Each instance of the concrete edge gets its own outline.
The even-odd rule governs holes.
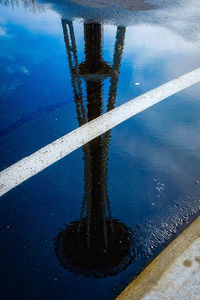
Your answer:
[[[156,286],[158,282],[168,270],[176,259],[197,239],[200,237],[200,216],[188,227],[173,241],[144,269],[127,287],[115,300],[125,300],[129,299],[133,300],[137,300],[141,299],[151,291]]]

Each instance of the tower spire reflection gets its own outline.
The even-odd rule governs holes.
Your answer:
[[[84,195],[80,215],[80,219],[66,226],[64,230],[59,233],[55,239],[55,250],[61,265],[68,269],[77,273],[97,277],[102,277],[116,274],[129,265],[132,260],[132,240],[130,230],[123,223],[112,217],[109,202],[107,187],[107,179],[108,149],[111,136],[110,131],[96,138],[83,147],[84,159]],[[102,24],[86,21],[84,23],[85,61],[79,64],[73,26],[73,22],[62,19],[62,24],[66,48],[70,70],[78,121],[80,126],[100,116],[103,110],[102,89],[103,85],[103,81],[106,77],[110,77],[110,86],[107,105],[107,111],[113,109],[117,93],[117,85],[122,54],[123,50],[125,33],[125,27],[120,25],[117,29],[116,38],[112,67],[103,60],[102,49]],[[86,83],[87,101],[87,108],[84,104],[81,83],[83,77]]]

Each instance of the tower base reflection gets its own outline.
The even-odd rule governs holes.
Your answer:
[[[76,221],[66,226],[66,228],[58,234],[54,241],[55,251],[61,265],[70,271],[80,274],[97,278],[100,277],[105,277],[109,275],[115,275],[127,267],[132,261],[134,257],[133,242],[131,230],[119,221],[108,217],[105,219],[107,231],[107,246],[101,238],[102,232],[98,232],[97,228],[93,229],[96,231],[96,235],[92,235],[89,243],[88,230],[88,222],[87,218],[83,218],[82,221]]]

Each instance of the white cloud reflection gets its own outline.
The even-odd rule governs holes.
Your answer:
[[[4,25],[4,29],[5,28],[7,23],[12,24],[20,25],[29,30],[35,33],[56,34],[57,34],[61,31],[61,27],[60,16],[56,13],[49,9],[45,11],[37,11],[35,14],[34,12],[27,9],[25,11],[25,8],[20,5],[13,8],[10,5],[9,7],[1,6],[0,17],[0,23]],[[1,33],[1,26],[0,28],[0,35]]]
[[[6,35],[6,31],[5,28],[4,28],[0,26],[0,36],[5,36]]]

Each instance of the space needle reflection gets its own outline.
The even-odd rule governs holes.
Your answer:
[[[133,258],[132,251],[132,238],[130,230],[125,224],[112,217],[109,203],[107,187],[107,170],[109,141],[111,136],[110,131],[96,138],[82,148],[84,156],[84,195],[81,208],[80,219],[73,222],[66,226],[66,228],[57,235],[54,242],[56,254],[62,266],[67,269],[76,273],[94,277],[103,277],[116,274],[127,267],[131,262]],[[73,22],[62,19],[62,24],[66,48],[69,64],[79,126],[81,126],[102,114],[103,107],[102,92],[103,80],[108,77],[110,78],[110,88],[108,96],[107,111],[114,108],[117,91],[117,86],[122,53],[124,44],[125,30],[125,26],[119,26],[117,29],[114,53],[112,66],[110,66],[103,60],[102,53],[102,24],[86,21],[84,23],[85,61],[79,64],[73,26]],[[87,108],[84,104],[81,83],[82,78],[85,80],[87,96]]]

